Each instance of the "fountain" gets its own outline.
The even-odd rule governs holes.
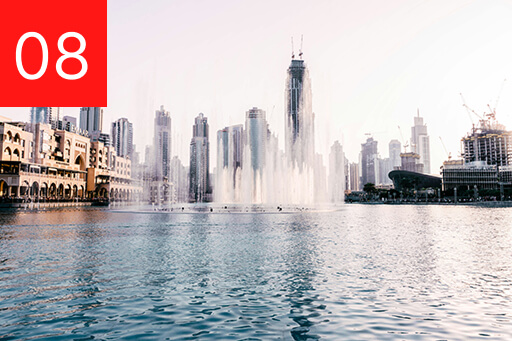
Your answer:
[[[325,169],[315,153],[314,142],[314,115],[312,111],[312,94],[309,74],[303,60],[293,59],[289,68],[285,96],[286,101],[285,126],[285,152],[279,149],[277,136],[271,133],[263,109],[251,108],[246,114],[245,128],[241,125],[227,127],[219,131],[218,135],[215,201],[221,203],[264,204],[310,205],[326,198],[325,185],[319,187],[319,182],[325,182]]]

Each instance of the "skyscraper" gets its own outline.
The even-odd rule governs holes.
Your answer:
[[[243,124],[226,127],[217,132],[217,165],[215,179],[215,200],[223,202],[239,202],[240,198],[244,145],[244,133]]]
[[[103,108],[99,107],[82,107],[80,110],[80,129],[88,131],[91,135],[94,132],[102,132],[103,116]]]
[[[360,180],[359,171],[359,164],[355,163],[350,163],[349,167],[350,177],[349,175],[350,189],[352,191],[357,191],[360,189],[359,184]]]
[[[205,202],[210,200],[209,194],[211,194],[209,174],[209,128],[207,119],[201,112],[195,119],[195,123],[193,126],[193,136],[190,145],[190,176],[189,197],[191,202]]]
[[[133,151],[133,125],[129,122],[127,118],[121,118],[116,121],[112,123],[111,138],[111,144],[115,149],[118,156],[131,158]]]
[[[419,116],[419,109],[417,115],[414,119],[414,125],[411,129],[411,142],[412,152],[416,153],[420,156],[419,163],[423,164],[423,172],[430,175],[430,148],[429,137],[427,131],[427,126],[423,122],[423,118]]]
[[[400,155],[401,151],[401,144],[398,140],[394,139],[389,142],[389,157],[392,171],[396,167],[400,167],[401,163],[401,159]]]
[[[378,143],[372,137],[368,137],[366,142],[361,145],[362,148],[361,153],[361,181],[360,188],[363,188],[365,184],[370,183],[377,184],[379,179],[379,167],[377,145]]]
[[[339,141],[335,141],[331,148],[329,159],[329,200],[332,202],[342,202],[344,198],[345,182],[345,156],[341,145]]]
[[[218,131],[217,136],[218,168],[231,168],[235,170],[238,168],[242,167],[243,143],[243,133],[244,135],[243,125],[238,125],[230,126]]]
[[[32,124],[43,123],[52,125],[53,130],[57,128],[60,117],[60,113],[61,109],[60,107],[31,107],[31,115],[30,120]]]
[[[153,150],[154,154],[152,162],[155,175],[157,181],[161,181],[165,178],[169,178],[170,174],[171,160],[171,120],[170,113],[164,109],[163,104],[158,111],[156,109],[154,123],[154,146]]]
[[[379,167],[379,175],[376,184],[383,185],[391,184],[392,182],[388,175],[393,169],[391,165],[391,159],[389,158],[380,158],[378,159]]]
[[[174,190],[175,197],[173,201],[176,202],[188,202],[188,197],[189,193],[188,188],[188,173],[185,168],[178,156],[174,156],[171,161],[171,173],[170,180],[174,187],[175,191]]]
[[[288,75],[286,89],[286,107],[285,130],[285,139],[286,153],[292,163],[298,165],[301,170],[305,164],[312,167],[314,161],[314,115],[312,111],[312,99],[311,82],[309,76],[309,72],[303,60],[297,60],[293,59],[288,69]]]
[[[250,164],[253,170],[261,172],[265,164],[266,150],[266,142],[269,134],[268,129],[268,124],[266,120],[266,113],[261,109],[254,107],[246,112],[246,126],[245,130],[246,138],[247,145],[248,143],[250,155],[248,156]]]
[[[507,131],[504,125],[498,123],[493,115],[489,116],[481,120],[479,126],[472,129],[472,131],[462,138],[462,157],[465,164],[477,161],[483,161],[486,165],[507,166],[512,165],[512,131]]]
[[[246,150],[249,153],[246,156],[246,167],[250,166],[250,170],[252,177],[252,183],[250,187],[250,195],[252,202],[262,202],[263,200],[265,183],[264,179],[264,170],[266,165],[267,149],[267,141],[270,135],[266,118],[266,113],[262,110],[254,107],[246,112],[245,138]]]

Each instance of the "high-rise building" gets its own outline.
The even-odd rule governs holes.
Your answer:
[[[101,131],[94,131],[88,135],[92,143],[93,142],[99,142],[103,143],[104,146],[111,146],[111,141],[110,134],[99,132]]]
[[[60,107],[31,107],[31,115],[30,120],[32,124],[42,123],[51,125],[53,130],[58,128],[58,123],[60,119],[61,109]]]
[[[112,145],[115,149],[118,156],[132,158],[133,150],[133,125],[129,122],[127,118],[121,118],[116,121],[112,123],[111,136],[111,141]]]
[[[76,124],[77,122],[75,117],[69,116],[63,116],[61,121],[60,119],[56,124],[52,124],[53,129],[58,130],[64,130],[70,132],[82,134],[81,133]]]
[[[512,165],[512,131],[507,131],[505,127],[497,122],[492,114],[488,119],[481,120],[480,124],[477,128],[473,128],[471,132],[462,138],[462,157],[465,164],[472,162],[479,161],[483,161],[488,165],[505,166]]]
[[[419,116],[419,109],[417,115],[414,119],[414,125],[411,129],[411,151],[419,155],[419,163],[423,164],[423,172],[430,175],[430,148],[429,137],[426,124],[423,123],[423,118]]]
[[[301,169],[305,165],[312,166],[315,160],[314,133],[314,115],[312,111],[312,99],[311,82],[309,76],[309,72],[303,60],[292,60],[288,70],[288,75],[286,89],[286,107],[285,130],[285,140],[286,154],[289,155],[289,160]]]
[[[243,125],[238,125],[230,126],[218,131],[217,136],[217,143],[218,158],[217,156],[218,163],[217,167],[222,168],[231,168],[236,169],[242,167],[243,143],[243,133],[244,135]]]
[[[343,153],[344,155],[344,168],[345,184],[344,186],[345,192],[350,189],[350,163],[348,159],[345,155],[345,153]]]
[[[396,167],[400,167],[401,165],[401,159],[400,155],[401,151],[401,144],[398,140],[394,139],[389,142],[389,154],[390,164],[392,171]]]
[[[174,191],[175,197],[173,201],[176,202],[188,202],[188,194],[189,196],[188,187],[188,173],[178,156],[174,156],[171,161],[171,177],[170,175],[171,182],[174,186]]]
[[[409,153],[402,153],[400,154],[401,158],[401,170],[419,173],[424,173],[424,166],[420,161],[420,155],[416,153],[412,152],[407,152]]]
[[[369,137],[366,142],[361,145],[362,149],[361,152],[361,158],[360,162],[361,166],[361,179],[360,188],[363,188],[365,184],[370,183],[377,184],[379,180],[379,170],[378,153],[377,146],[378,142],[373,139],[373,137]]]
[[[153,169],[155,173],[156,180],[159,181],[169,177],[170,173],[171,163],[171,120],[170,113],[164,109],[163,104],[158,111],[156,109],[154,123],[154,139],[153,150],[154,154],[152,162],[148,163],[154,165]]]
[[[387,185],[392,183],[392,181],[389,177],[388,175],[393,169],[391,166],[391,160],[390,158],[386,158],[380,159],[379,157],[379,171],[378,184],[383,185]]]
[[[444,162],[442,167],[443,185],[443,190],[453,191],[455,189],[459,190],[459,194],[467,193],[471,189],[476,197],[479,190],[485,190],[500,191],[500,196],[503,201],[505,190],[510,191],[512,187],[512,131],[507,131],[504,125],[497,123],[494,112],[486,115],[479,122],[477,127],[473,126],[472,130],[464,137],[461,139],[462,147],[462,160],[449,160]]]
[[[240,201],[239,195],[241,188],[241,182],[243,161],[244,141],[244,133],[243,124],[230,126],[218,131],[217,136],[217,163],[215,183],[215,188],[216,200],[224,202],[235,202]]]
[[[357,163],[350,163],[349,168],[350,176],[349,180],[350,184],[350,188],[348,188],[352,191],[357,191],[360,189],[359,184],[360,180],[359,171],[359,164]]]
[[[62,122],[63,127],[75,127],[75,131],[77,127],[77,121],[76,117],[68,116],[63,116],[62,120],[63,124]],[[68,130],[66,129],[64,128],[64,130]]]
[[[193,202],[205,202],[210,200],[211,190],[210,186],[209,163],[209,128],[207,119],[201,112],[195,119],[195,123],[193,126],[193,136],[190,145],[190,174],[189,199]]]
[[[103,116],[103,108],[99,107],[82,107],[80,110],[80,129],[83,130],[88,131],[90,134],[94,132],[102,132]]]
[[[345,180],[345,158],[341,144],[336,140],[331,147],[329,158],[329,187],[328,185],[329,193],[329,200],[332,202],[341,202],[344,200]]]
[[[268,124],[266,120],[266,112],[255,107],[246,112],[246,125],[245,130],[246,138],[245,136],[246,142],[249,147],[248,161],[254,171],[262,171],[265,164],[266,150],[267,140],[269,135]]]

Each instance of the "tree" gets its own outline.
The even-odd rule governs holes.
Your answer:
[[[366,183],[363,188],[364,192],[369,193],[367,194],[372,194],[377,192],[376,187],[375,189],[375,184],[371,183]]]

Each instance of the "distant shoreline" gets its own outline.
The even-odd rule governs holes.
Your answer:
[[[345,203],[348,205],[358,204],[365,205],[424,205],[447,206],[465,206],[488,207],[512,207],[512,201],[491,201],[469,202],[460,202],[456,203],[452,202],[412,202],[386,201],[382,202],[376,201],[370,202],[357,202]]]

